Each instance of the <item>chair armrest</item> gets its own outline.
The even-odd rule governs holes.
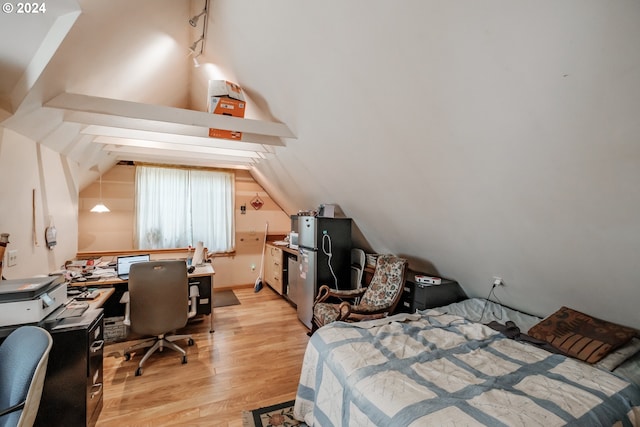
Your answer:
[[[125,304],[126,304],[125,309],[125,317],[123,321],[123,325],[129,326],[131,325],[130,316],[130,298],[129,291],[126,291],[122,296],[119,302]]]
[[[190,308],[188,314],[188,318],[190,319],[194,317],[197,313],[197,300],[200,296],[199,291],[199,287],[196,285],[191,285],[189,288],[189,302]]]
[[[350,307],[351,314],[361,314],[366,315],[383,313],[387,313],[390,311],[391,307],[376,307],[364,305],[354,305]]]
[[[316,298],[315,303],[322,302],[331,297],[337,297],[343,299],[355,299],[361,296],[366,292],[366,288],[357,289],[351,290],[337,290],[333,289],[326,285],[322,285],[319,289],[318,294]]]

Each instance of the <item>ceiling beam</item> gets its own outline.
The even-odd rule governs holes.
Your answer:
[[[182,150],[156,150],[152,152],[148,148],[119,145],[104,145],[103,151],[123,156],[130,161],[129,155],[134,155],[144,156],[145,159],[158,158],[163,158],[177,162],[177,158],[188,162],[188,164],[192,164],[194,160],[224,161],[236,164],[242,164],[247,165],[256,164],[255,160],[249,157],[242,157],[226,155],[213,154],[193,153]]]
[[[164,106],[138,103],[134,102],[69,93],[62,93],[46,103],[46,107],[68,110],[95,113],[128,118],[139,119],[209,128],[223,129],[284,138],[295,138],[295,136],[285,124],[248,119]]]
[[[117,153],[113,153],[117,161],[129,161],[149,163],[154,163],[172,165],[178,165],[183,164],[191,166],[195,166],[245,170],[251,170],[252,165],[241,164],[231,161],[204,159],[191,159],[169,158],[161,156],[155,156],[131,154],[121,155]]]
[[[66,110],[64,114],[64,120],[68,122],[80,123],[84,124],[152,132],[185,136],[190,136],[204,138],[211,141],[228,141],[216,138],[208,137],[209,129],[199,126],[181,124],[118,116],[81,111],[76,111]],[[284,146],[285,144],[280,137],[267,135],[262,135],[243,131],[242,140],[234,142],[242,142],[276,146]]]
[[[230,149],[240,151],[256,151],[263,152],[268,150],[262,145],[237,141],[197,137],[186,135],[166,134],[166,133],[127,129],[102,126],[92,125],[88,125],[80,132],[84,134],[116,138],[122,138],[136,140],[141,140],[170,143],[182,145],[190,150],[193,146],[212,148]]]
[[[111,137],[99,136],[93,139],[94,142],[107,145],[122,146],[144,148],[148,150],[159,150],[184,151],[185,149],[183,145],[165,142],[161,142],[123,138],[117,138]],[[223,148],[196,146],[190,146],[188,151],[195,155],[202,154],[221,155],[252,158],[262,158],[259,154],[254,151],[238,150]]]

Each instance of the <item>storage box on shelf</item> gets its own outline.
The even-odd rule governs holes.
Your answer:
[[[210,80],[208,90],[208,113],[244,118],[246,103],[241,88],[239,85],[223,80]],[[242,140],[242,132],[232,130],[209,128],[209,137],[237,140]]]

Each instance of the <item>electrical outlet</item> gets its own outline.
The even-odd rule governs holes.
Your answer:
[[[8,267],[15,266],[17,263],[18,250],[9,250],[7,256],[7,265]]]
[[[502,278],[497,276],[494,276],[493,279],[494,280],[493,283],[494,286],[505,286],[504,282]]]
[[[256,267],[256,266],[255,264],[251,264],[250,269],[252,270],[250,271],[255,271]]]

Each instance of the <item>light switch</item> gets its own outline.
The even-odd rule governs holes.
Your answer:
[[[8,251],[7,260],[7,265],[8,267],[15,266],[17,263],[18,250],[10,250]]]

